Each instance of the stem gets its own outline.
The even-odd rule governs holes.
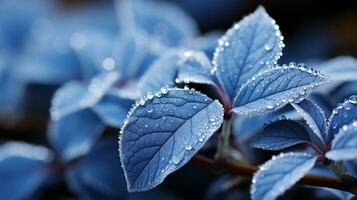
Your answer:
[[[219,137],[218,146],[216,156],[215,154],[215,159],[218,160],[226,160],[227,157],[229,152],[229,141],[231,133],[231,119],[224,119],[221,135],[220,133]]]
[[[352,184],[344,182],[337,178],[310,174],[306,174],[298,183],[301,184],[313,186],[324,187],[342,190],[350,192],[356,195],[357,193],[356,186],[353,182]],[[243,176],[252,177],[253,175],[258,169],[257,167],[252,165],[239,163],[233,163],[225,162],[223,168],[223,172],[227,174],[235,174]],[[190,161],[201,166],[205,168],[211,169],[213,172],[217,172],[216,169],[215,161],[207,157],[203,156],[197,153]]]

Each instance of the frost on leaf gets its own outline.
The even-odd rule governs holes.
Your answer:
[[[240,115],[250,116],[262,114],[278,110],[289,103],[297,103],[303,100],[305,96],[309,94],[315,88],[329,81],[327,77],[316,71],[301,64],[297,65],[294,63],[290,63],[289,65],[277,66],[264,71],[262,71],[255,75],[244,84],[240,89],[235,99],[232,111]]]
[[[289,189],[298,181],[310,170],[315,166],[316,157],[308,154],[302,153],[282,153],[279,155],[274,157],[259,168],[258,172],[255,173],[252,181],[251,192],[251,198],[254,200],[273,200],[284,193]]]
[[[338,134],[337,134],[332,142],[332,146],[331,149],[326,155],[327,158],[337,161],[346,160],[350,160],[357,159],[357,153],[356,155],[357,149],[357,121],[353,121],[351,124],[347,125],[343,125]]]
[[[130,112],[121,130],[120,143],[120,153],[129,191],[145,191],[153,188],[162,182],[166,176],[178,169],[188,162],[191,158],[220,127],[223,120],[223,107],[218,101],[214,101],[202,94],[198,92],[186,89],[168,88],[163,87],[160,92],[153,94],[148,94],[145,98],[138,100],[136,104]]]
[[[259,7],[255,12],[249,15],[229,29],[223,37],[219,40],[219,44],[215,51],[213,59],[213,72],[217,78],[221,86],[231,101],[236,96],[241,85],[259,71],[275,64],[282,54],[282,49],[284,45],[282,41],[283,37],[280,32],[279,28],[275,21],[268,15],[263,7]]]

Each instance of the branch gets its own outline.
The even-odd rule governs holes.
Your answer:
[[[301,184],[320,187],[325,187],[329,188],[342,190],[350,192],[354,194],[357,194],[356,188],[355,184],[349,184],[341,181],[340,179],[332,177],[309,174],[307,174],[297,183]],[[236,174],[238,175],[252,177],[253,175],[258,169],[257,167],[252,165],[240,163],[239,164],[226,162],[221,167],[223,173],[230,174]],[[217,165],[214,160],[200,154],[196,154],[190,161],[194,163],[206,168],[210,169],[214,172],[217,172]]]

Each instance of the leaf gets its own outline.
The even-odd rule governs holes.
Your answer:
[[[140,0],[134,1],[128,0],[124,0],[117,4],[120,23],[122,27],[122,30],[139,31],[145,34],[149,37],[158,41],[167,46],[176,46],[192,38],[197,35],[198,30],[197,26],[190,16],[185,13],[178,7],[173,4],[160,2]]]
[[[124,120],[129,110],[132,103],[132,101],[127,99],[123,98],[117,93],[113,91],[109,91],[95,106],[92,109],[101,119],[105,124],[113,127],[117,127],[119,128]]]
[[[73,113],[80,110],[94,106],[103,96],[116,81],[118,81],[119,77],[115,72],[109,72],[100,74],[91,80],[90,83],[83,83],[74,81],[66,84],[57,90],[52,100],[52,103],[50,111],[52,120],[57,120],[65,116]]]
[[[16,78],[16,74],[13,69],[12,67],[8,67],[7,63],[5,60],[5,58],[0,55],[0,116],[6,116],[7,120],[11,117],[16,117],[15,115],[19,112],[19,108],[22,100],[25,94],[26,85],[21,81],[20,81]]]
[[[334,81],[334,82],[341,83],[341,81],[356,81],[357,79],[357,61],[355,58],[348,56],[341,56],[332,59],[321,64],[317,66],[320,70],[320,71],[329,76],[333,77]]]
[[[212,67],[210,61],[206,55],[202,52],[198,51],[186,51],[183,53],[183,57],[179,62],[180,66],[178,70],[178,74],[176,79],[176,83],[191,83],[206,84],[215,85],[215,83],[211,74],[211,71]]]
[[[0,185],[0,193],[2,199],[26,199],[34,194],[44,183],[50,177],[49,164],[53,157],[52,153],[44,147],[36,146],[24,143],[18,142],[8,142],[0,146],[0,174],[1,178]]]
[[[113,54],[113,44],[115,40],[115,34],[111,34],[106,32],[94,30],[85,31],[77,32],[72,35],[70,39],[71,46],[74,48],[77,55],[79,59],[81,68],[85,79],[90,79],[99,74],[103,72],[112,70],[117,67],[118,67]]]
[[[113,138],[105,138],[107,139],[100,140],[80,162],[70,168],[66,173],[66,178],[70,188],[82,198],[86,196],[93,198],[92,193],[95,194],[97,199],[113,199],[120,198],[118,199],[126,198],[127,196],[124,174],[121,168],[120,160],[117,155],[117,141]]]
[[[180,61],[184,50],[179,49],[175,49],[164,53],[156,60],[152,64],[139,81],[137,85],[140,94],[139,98],[145,95],[149,92],[157,92],[161,88],[165,86],[173,86],[175,83],[175,78],[177,74],[179,66],[178,62]]]
[[[261,72],[254,76],[243,85],[235,98],[234,108],[231,110],[239,115],[249,115],[249,116],[267,113],[277,110],[289,103],[298,103],[315,88],[322,84],[327,82],[329,79],[318,72],[306,67],[303,65],[297,65],[294,63],[290,63],[289,65],[277,66]]]
[[[270,160],[261,166],[260,165],[259,171],[255,173],[252,181],[251,192],[251,196],[253,200],[271,200],[275,199],[286,191],[290,188],[306,174],[314,165],[317,158],[311,155],[303,153],[282,153],[277,156],[275,156]]]
[[[215,51],[213,61],[214,71],[221,86],[224,90],[230,100],[232,100],[237,94],[241,85],[262,69],[267,69],[270,65],[275,64],[282,54],[282,48],[283,46],[282,37],[278,26],[272,18],[268,15],[263,7],[259,7],[254,13],[246,17],[227,31],[225,35],[219,40],[219,45]]]
[[[215,32],[210,32],[203,35],[204,36],[197,37],[187,42],[184,46],[188,49],[196,50],[199,51],[203,51],[208,57],[208,58],[212,59],[216,46],[217,48],[219,38],[223,35],[223,33],[219,31],[213,31]]]
[[[218,101],[214,101],[203,95],[197,92],[186,89],[170,88],[162,88],[160,93],[156,93],[154,96],[149,95],[144,99],[139,100],[136,105],[130,112],[121,130],[120,149],[121,160],[126,176],[127,184],[129,192],[140,191],[145,191],[153,188],[158,185],[164,180],[166,176],[178,169],[188,162],[191,158],[219,128],[223,121],[223,107]]]
[[[312,142],[316,144],[320,143],[324,144],[324,141],[326,137],[327,124],[325,115],[321,108],[316,104],[313,102],[305,99],[301,102],[297,104],[293,103],[291,104],[295,109],[305,120],[307,124],[312,131],[317,137],[318,141],[317,141]]]
[[[252,145],[253,147],[265,150],[270,150],[274,151],[277,150],[281,150],[298,144],[305,143],[311,143],[310,139],[309,134],[303,125],[295,121],[286,119],[284,120],[279,120],[272,123],[265,127],[262,133],[259,134],[255,140]]]
[[[80,156],[88,152],[94,143],[99,137],[102,133],[104,129],[104,125],[101,120],[92,110],[88,109],[84,109],[65,116],[58,120],[51,121],[49,127],[49,140],[53,147],[60,156],[61,160],[68,161],[75,158]]]
[[[357,119],[357,95],[352,95],[350,98],[343,103],[338,105],[332,112],[332,113],[329,119],[329,127],[327,135],[326,142],[328,144],[331,142],[334,137],[342,127],[344,125],[350,124],[351,123],[355,120]]]
[[[353,121],[350,125],[343,125],[339,132],[335,137],[332,142],[331,150],[330,151],[326,153],[326,157],[332,160],[337,161],[352,160],[357,159],[357,153],[356,155],[357,149],[357,121]]]

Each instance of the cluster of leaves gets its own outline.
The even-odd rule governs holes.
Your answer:
[[[123,0],[116,3],[118,22],[103,22],[100,17],[97,22],[86,23],[85,19],[74,22],[53,23],[45,20],[35,23],[42,28],[61,29],[68,31],[44,40],[42,46],[29,44],[38,48],[39,64],[35,65],[28,60],[34,55],[26,53],[15,71],[2,66],[0,61],[0,81],[6,81],[0,87],[0,102],[16,102],[10,99],[21,99],[22,94],[13,95],[12,79],[1,79],[12,74],[23,81],[22,87],[29,83],[52,84],[63,85],[55,92],[50,109],[51,119],[48,130],[48,138],[51,148],[16,142],[6,142],[0,148],[0,174],[5,179],[0,182],[0,194],[8,199],[16,199],[31,196],[37,190],[63,175],[71,190],[82,198],[127,198],[126,185],[129,192],[147,191],[159,185],[166,177],[186,164],[199,152],[212,143],[217,147],[216,160],[232,163],[252,162],[257,156],[249,146],[271,151],[284,151],[259,167],[253,177],[250,193],[252,199],[275,199],[289,189],[307,173],[332,176],[329,172],[333,172],[344,184],[355,183],[357,153],[357,96],[353,95],[356,87],[357,61],[349,57],[342,57],[319,65],[320,72],[302,64],[291,63],[279,65],[278,61],[284,47],[282,35],[276,22],[261,7],[235,24],[225,34],[213,33],[198,37],[198,30],[193,20],[178,8],[173,5],[161,2]],[[65,55],[54,52],[48,45],[48,41],[64,42],[69,45]],[[343,198],[350,198],[356,189],[351,186],[349,191],[327,190]],[[118,156],[117,137],[106,133],[109,128],[120,129]],[[342,98],[349,98],[333,109],[335,102],[340,102]],[[104,26],[106,31],[97,31],[98,24]],[[38,66],[43,66],[42,73],[38,73]],[[333,75],[334,81],[330,80],[329,76]],[[0,34],[0,46],[3,38]]]

